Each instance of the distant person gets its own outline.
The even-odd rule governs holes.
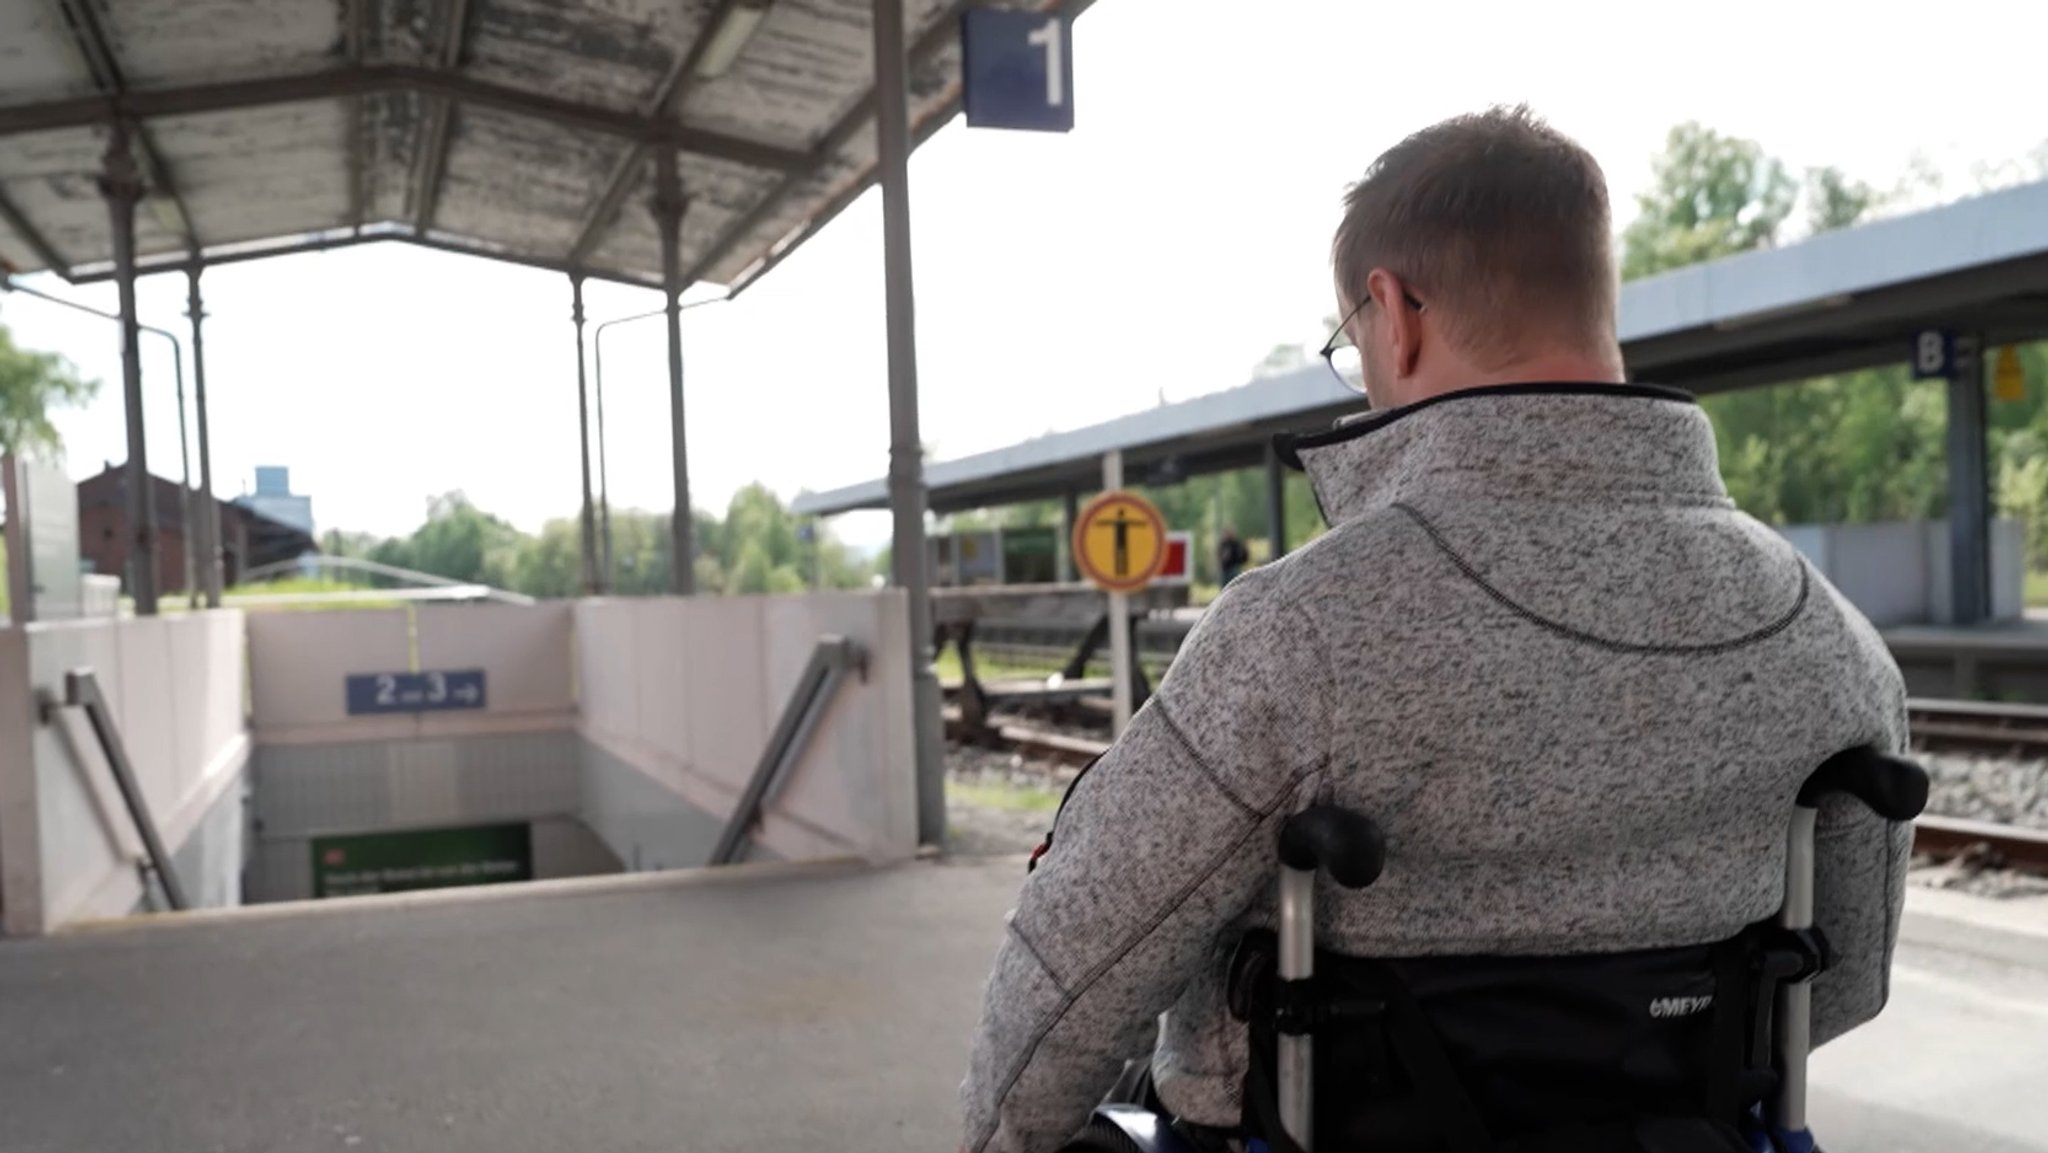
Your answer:
[[[1721,481],[1711,422],[1687,393],[1627,382],[1616,334],[1617,286],[1607,184],[1593,157],[1522,108],[1461,116],[1422,130],[1381,155],[1348,193],[1332,249],[1339,324],[1325,355],[1355,346],[1370,411],[1281,446],[1308,475],[1330,530],[1311,544],[1231,582],[1188,637],[1163,681],[1109,750],[1071,788],[1006,924],[962,1091],[970,1153],[1044,1153],[1070,1138],[1158,1026],[1149,1069],[1156,1101],[1199,1133],[1244,1124],[1246,1033],[1225,1006],[1230,957],[1244,932],[1273,926],[1279,824],[1316,800],[1342,805],[1379,821],[1390,849],[1384,876],[1369,890],[1321,890],[1318,945],[1361,958],[1624,952],[1720,942],[1775,914],[1784,884],[1784,840],[1795,790],[1831,754],[1866,743],[1899,754],[1907,742],[1904,681],[1878,634],[1785,539],[1736,509]],[[1885,1004],[1911,835],[1849,804],[1823,806],[1817,843],[1817,922],[1835,956],[1814,987],[1814,1040],[1822,1044],[1873,1018]],[[1623,1042],[1570,1031],[1509,1039],[1530,1055],[1568,1039],[1618,1054]],[[1626,1001],[1622,1022],[1673,1014]]]
[[[1234,528],[1225,528],[1218,545],[1218,560],[1221,584],[1227,586],[1240,574],[1249,560],[1249,552],[1238,536]]]

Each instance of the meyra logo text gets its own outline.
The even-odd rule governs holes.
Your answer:
[[[1713,995],[1696,996],[1664,997],[1653,1000],[1650,1004],[1650,1016],[1660,1019],[1690,1016],[1709,1009],[1713,1002]]]

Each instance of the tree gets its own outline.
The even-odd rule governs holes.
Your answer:
[[[1286,374],[1307,366],[1311,363],[1310,354],[1302,345],[1282,344],[1274,347],[1254,368],[1252,374],[1254,380]]]
[[[521,535],[509,524],[476,508],[460,490],[430,499],[427,522],[414,533],[407,546],[412,568],[458,581],[509,588]]]
[[[522,542],[512,568],[512,588],[527,595],[550,598],[576,596],[581,590],[582,578],[580,554],[580,517],[553,519],[545,523],[539,537]]]
[[[50,417],[51,409],[88,402],[98,391],[99,381],[81,378],[70,361],[57,354],[32,351],[16,345],[9,330],[0,324],[0,451],[25,455],[40,450],[56,451],[61,448],[61,439]]]
[[[1859,222],[1880,204],[1880,196],[1867,183],[1848,177],[1837,167],[1830,166],[1808,171],[1807,190],[1809,205],[1809,228],[1815,234],[1849,227]]]
[[[1672,128],[1663,153],[1655,161],[1653,187],[1638,197],[1638,216],[1624,231],[1623,277],[1630,279],[1773,244],[1796,199],[1797,185],[1780,162],[1766,155],[1757,142],[1722,135],[1693,121]]]

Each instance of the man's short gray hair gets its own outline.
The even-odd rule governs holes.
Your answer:
[[[1590,153],[1521,105],[1452,118],[1415,133],[1381,155],[1345,197],[1345,214],[1332,246],[1337,283],[1354,304],[1365,299],[1367,275],[1378,266],[1398,275],[1434,313],[1448,340],[1468,356],[1485,364],[1505,363],[1522,354],[1566,348],[1600,352],[1614,347],[1618,288],[1605,175]]]

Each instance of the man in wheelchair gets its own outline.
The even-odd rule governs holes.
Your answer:
[[[1142,1077],[1122,1087],[1183,1148],[1298,1150],[1407,1150],[1518,1153],[1743,1149],[1773,1129],[1802,1130],[1803,1052],[1872,1019],[1885,1004],[1911,837],[1904,786],[1858,784],[1907,742],[1903,679],[1873,628],[1782,538],[1736,509],[1721,482],[1711,424],[1687,394],[1627,382],[1615,333],[1617,285],[1604,174],[1576,143],[1519,109],[1454,118],[1389,149],[1348,193],[1332,250],[1340,325],[1325,355],[1359,361],[1370,412],[1281,447],[1308,475],[1330,531],[1309,546],[1233,581],[1190,635],[1158,690],[1110,750],[1073,784],[1026,879],[995,963],[962,1092],[970,1153],[1050,1153],[1073,1141],[1133,1058]],[[1315,839],[1293,824],[1309,809],[1342,814]],[[1279,939],[1286,886],[1308,938]],[[1144,1149],[1127,1126],[1082,1148]],[[1321,863],[1338,887],[1300,887]]]

